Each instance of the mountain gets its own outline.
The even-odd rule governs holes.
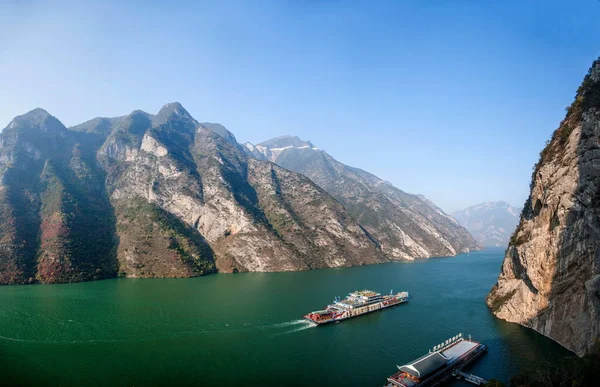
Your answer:
[[[485,246],[490,246],[503,247],[507,246],[511,235],[518,223],[521,210],[514,207],[505,202],[489,202],[483,203],[452,213],[452,216],[464,227],[469,231],[478,242]]]
[[[303,270],[384,262],[388,261],[377,243],[335,199],[304,176],[284,169],[270,162],[250,156],[230,132],[219,124],[199,123],[178,103],[166,104],[155,116],[138,110],[122,117],[93,119],[69,129],[41,108],[15,118],[0,134],[0,239],[0,284],[47,283],[75,282],[119,276],[136,277],[189,277],[215,272]]]
[[[479,244],[473,239],[466,229],[424,197],[406,193],[366,171],[348,166],[336,160],[327,153],[314,146],[311,142],[302,140],[294,136],[281,136],[256,145],[245,143],[248,153],[259,159],[273,162],[287,169],[303,174],[342,203],[347,210],[381,246],[386,255],[394,259],[405,259],[426,258],[436,256],[450,256],[480,248]]]
[[[567,115],[543,150],[533,172],[530,195],[521,214],[520,222],[511,238],[497,283],[488,295],[487,304],[497,317],[529,327],[553,339],[577,354],[582,355],[600,350],[600,63],[599,59],[594,63],[577,92],[574,103],[568,108]]]
[[[93,151],[95,135],[87,136],[68,130],[55,118],[42,109],[36,109],[26,114],[15,118],[0,135],[0,219],[0,283],[63,282],[80,281],[110,277],[116,275],[116,260],[111,252],[115,243],[115,223],[108,195],[103,188],[103,174],[96,162]]]

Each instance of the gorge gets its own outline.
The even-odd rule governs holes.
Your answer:
[[[198,122],[178,103],[169,103],[155,115],[138,110],[122,117],[94,119],[69,128],[41,108],[15,118],[0,134],[0,259],[0,284],[53,283],[75,282],[116,277],[191,277],[215,272],[270,271],[290,271],[380,263],[395,259],[409,259],[456,254],[480,248],[468,232],[429,201],[419,196],[407,194],[363,171],[343,166],[341,170],[352,174],[353,187],[358,194],[351,198],[337,192],[306,171],[296,171],[288,165],[280,166],[240,145],[233,134],[219,124]],[[383,204],[385,212],[372,211]],[[367,187],[373,184],[379,187],[375,191]]]

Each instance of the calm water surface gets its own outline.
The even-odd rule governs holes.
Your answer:
[[[395,366],[421,355],[434,345],[460,332],[488,344],[490,351],[469,369],[482,377],[505,379],[537,359],[553,359],[567,353],[556,344],[532,331],[493,318],[483,300],[496,280],[503,256],[501,250],[488,250],[450,258],[294,273],[249,273],[188,279],[119,279],[76,284],[0,287],[0,365],[2,385],[36,384],[69,385],[247,385],[280,386],[311,385],[383,386],[387,376],[395,372]],[[323,307],[337,297],[359,288],[371,288],[382,292],[408,290],[413,297],[408,304],[328,326],[312,327],[299,319],[305,313]],[[452,386],[462,386],[462,382],[452,382]]]

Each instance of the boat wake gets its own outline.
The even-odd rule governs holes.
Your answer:
[[[134,337],[121,338],[117,337],[97,338],[92,337],[88,338],[67,339],[61,340],[56,337],[41,340],[25,339],[0,335],[0,341],[9,341],[34,344],[67,344],[112,343],[141,342],[180,337],[189,337],[211,335],[226,335],[234,337],[241,335],[246,335],[262,337],[273,337],[291,334],[318,326],[306,320],[300,319],[285,322],[265,325],[256,325],[244,324],[244,326],[237,326],[234,324],[225,324],[226,329],[190,330],[176,330],[154,334],[152,332]]]
[[[308,321],[301,319],[297,319],[299,320],[294,320],[282,323],[272,324],[273,325],[268,325],[265,327],[272,329],[288,327],[293,326],[302,325],[306,323],[310,323]]]
[[[316,327],[317,325],[306,320],[295,320],[286,323],[276,324],[281,328],[290,328],[280,332],[276,333],[270,336],[273,337],[290,334]]]

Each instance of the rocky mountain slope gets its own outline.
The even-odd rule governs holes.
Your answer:
[[[514,207],[505,202],[489,202],[483,203],[452,213],[452,215],[461,225],[467,229],[476,240],[485,246],[503,247],[507,246],[510,238],[518,223],[521,210]]]
[[[198,123],[178,102],[164,106],[155,116],[138,110],[118,118],[97,118],[68,129],[44,110],[38,109],[15,118],[0,135],[0,284],[45,283],[71,282],[113,277],[119,275],[133,277],[187,277],[213,272],[301,270],[387,262],[378,244],[344,209],[341,204],[304,176],[286,170],[270,162],[251,157],[230,132],[218,124]]]
[[[473,239],[466,229],[462,227],[450,216],[446,214],[424,197],[405,193],[392,185],[363,170],[345,165],[335,159],[309,142],[292,136],[282,136],[256,145],[245,143],[248,153],[261,160],[272,161],[285,168],[305,175],[342,203],[348,211],[381,245],[387,256],[396,259],[405,259],[426,258],[436,256],[450,256],[480,248],[479,244]]]
[[[530,327],[551,338],[580,355],[600,350],[599,342],[600,324],[600,60],[596,60],[577,92],[575,100],[568,110],[567,115],[542,152],[533,174],[530,195],[522,212],[520,222],[511,239],[498,281],[487,298],[488,304],[497,317]]]

